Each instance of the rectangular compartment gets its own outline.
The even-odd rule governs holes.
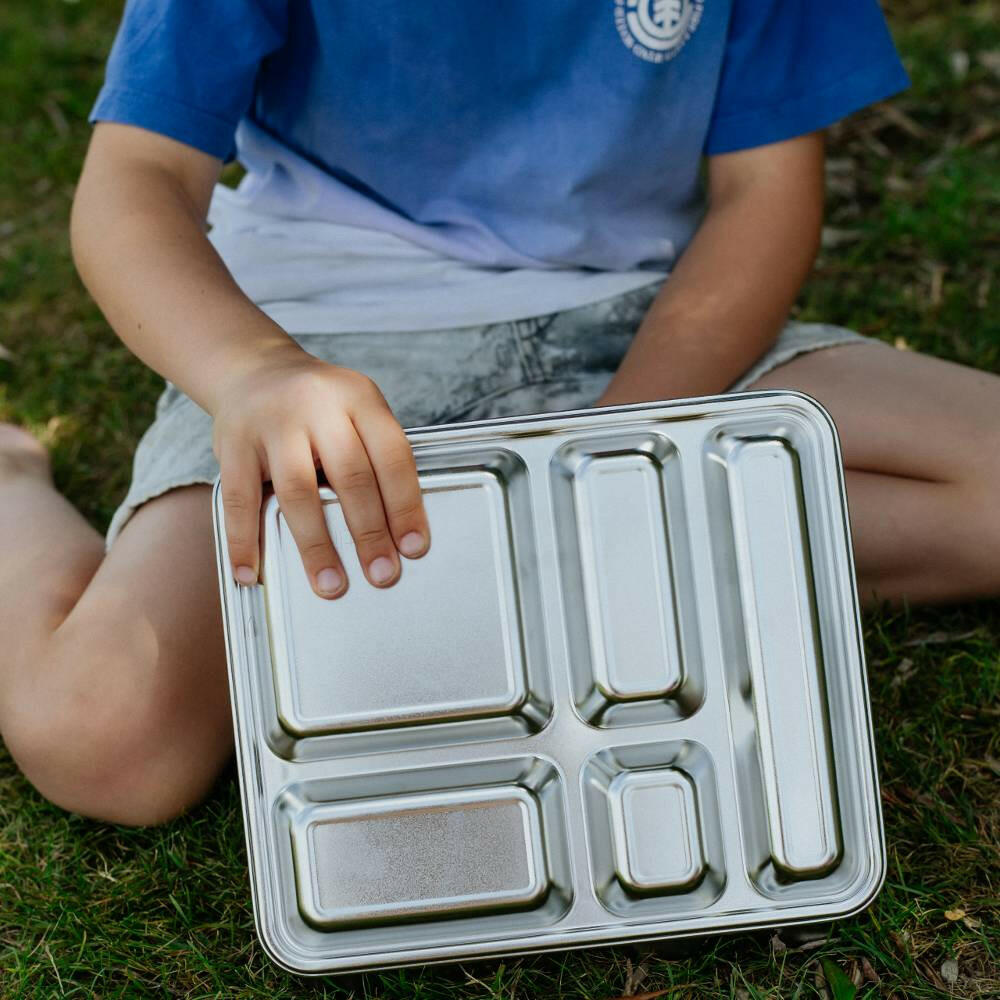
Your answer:
[[[481,455],[423,456],[421,479],[430,524],[441,526],[426,557],[403,561],[402,579],[390,589],[376,590],[366,582],[339,502],[331,490],[322,490],[326,522],[352,583],[345,597],[329,602],[313,594],[293,540],[275,499],[270,502],[263,579],[271,637],[272,673],[279,730],[276,743],[355,734],[353,739],[337,741],[343,752],[507,736],[540,728],[551,709],[538,622],[540,610],[531,566],[534,553],[523,463],[509,452],[493,451]]]
[[[308,923],[329,930],[365,923],[391,923],[415,918],[430,919],[480,912],[534,908],[545,897],[550,885],[541,843],[538,799],[521,786],[510,786],[397,796],[312,806],[297,817],[292,835],[300,907]]]
[[[556,451],[551,468],[554,513],[559,533],[566,624],[571,652],[575,702],[582,719],[601,727],[663,721],[691,715],[700,703],[704,689],[694,610],[687,594],[690,566],[679,465],[675,448],[667,437],[647,433],[626,438],[570,440]]]
[[[284,917],[274,934],[294,940],[299,948],[353,953],[392,952],[404,943],[429,945],[510,934],[513,928],[548,928],[565,914],[573,900],[565,795],[562,778],[550,762],[536,757],[510,757],[442,766],[313,779],[285,786],[277,798],[274,823],[279,835],[282,888],[279,896]]]
[[[588,838],[597,896],[608,910],[622,917],[653,916],[663,920],[709,906],[722,894],[726,880],[718,791],[711,760],[705,748],[688,740],[608,748],[593,755],[584,766],[583,775]]]
[[[832,763],[822,647],[816,613],[816,596],[798,456],[790,440],[749,435],[721,435],[709,455],[710,473],[722,468],[724,481],[716,472],[711,480],[720,513],[726,511],[727,528],[716,535],[722,573],[733,585],[727,590],[729,635],[739,637],[729,662],[733,675],[728,689],[738,722],[752,727],[749,744],[756,747],[741,759],[741,805],[748,822],[759,885],[772,891],[781,883],[822,877],[837,866],[843,854],[835,778]]]

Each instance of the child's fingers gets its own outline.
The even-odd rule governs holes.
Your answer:
[[[389,527],[397,548],[405,557],[416,558],[425,554],[429,545],[430,533],[411,443],[390,411],[386,410],[357,421],[356,426],[375,473]]]
[[[326,524],[319,493],[316,471],[307,437],[303,434],[275,440],[268,443],[267,454],[272,483],[284,517],[294,538],[312,587],[320,597],[335,598],[345,591],[347,583],[346,573],[332,543]]]
[[[321,433],[315,436],[316,448],[326,475],[338,497],[349,529],[354,540],[359,560],[370,582],[381,587],[394,583],[399,576],[400,566],[397,550],[387,524],[377,480],[368,455],[352,422],[346,420],[333,426],[324,426]]]
[[[221,485],[227,548],[235,580],[244,585],[252,585],[257,582],[259,571],[259,517],[262,489],[261,469],[258,457],[251,445],[237,445],[223,448],[220,457]]]

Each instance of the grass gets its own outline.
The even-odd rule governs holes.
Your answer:
[[[792,939],[762,934],[701,941],[668,957],[621,948],[382,973],[350,979],[301,980],[276,970],[262,954],[253,931],[235,777],[229,772],[207,804],[162,830],[140,831],[106,827],[64,814],[39,799],[0,749],[0,997],[248,997],[488,998],[603,998],[663,991],[663,997],[1000,997],[1000,610],[995,602],[950,610],[869,614],[866,627],[889,845],[889,879],[870,911],[841,923],[817,947],[796,948]],[[995,3],[937,4],[898,0],[888,10],[915,87],[888,108],[869,109],[832,133],[828,245],[799,305],[801,317],[823,319],[985,369],[1000,372],[1000,287],[996,265],[1000,240],[1000,11]],[[0,403],[0,417],[30,425],[51,445],[58,485],[102,529],[127,486],[132,448],[151,415],[160,383],[115,339],[73,275],[66,235],[67,212],[88,133],[85,117],[99,83],[119,4],[109,0],[6,0],[0,8]]]

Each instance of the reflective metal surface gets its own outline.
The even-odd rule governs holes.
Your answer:
[[[770,392],[411,429],[433,537],[428,556],[404,563],[400,584],[383,592],[366,584],[335,495],[323,489],[325,515],[352,582],[346,597],[330,603],[313,595],[275,498],[266,504],[262,586],[241,588],[219,560],[253,898],[260,938],[275,962],[299,972],[320,973],[822,920],[852,913],[870,902],[884,878],[884,846],[839,452],[833,425],[821,407],[798,393]],[[218,539],[224,518],[217,488],[214,507]]]
[[[415,917],[426,919],[465,912],[528,907],[538,904],[548,890],[537,800],[520,786],[502,787],[391,797],[317,805],[301,811],[292,829],[298,896],[304,917],[315,926],[330,929],[362,922],[388,923]]]
[[[623,886],[637,894],[686,890],[697,884],[706,870],[692,780],[682,771],[669,769],[621,772],[611,783],[610,796],[616,874]]]

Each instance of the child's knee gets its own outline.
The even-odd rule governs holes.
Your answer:
[[[112,632],[73,649],[69,643],[53,642],[44,662],[40,662],[29,687],[5,705],[0,727],[11,755],[38,792],[58,806],[98,820],[136,826],[157,825],[173,818],[204,798],[221,764],[218,755],[198,760],[196,739],[181,747],[182,732],[171,717],[180,704],[164,683],[158,683],[151,663],[142,661],[114,641]]]

